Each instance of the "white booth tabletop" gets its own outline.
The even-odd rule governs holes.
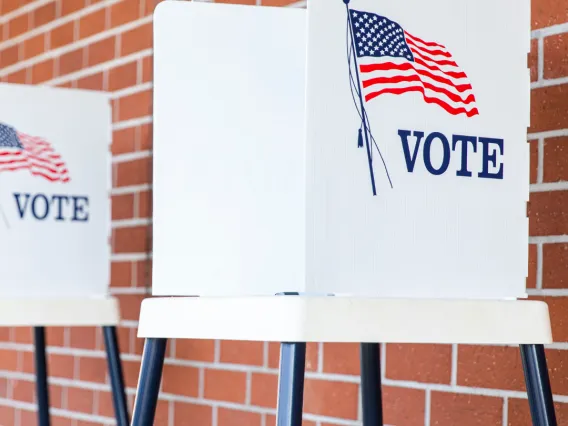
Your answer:
[[[390,299],[343,297],[266,296],[253,297],[169,297],[145,299],[142,303],[138,337],[245,340],[257,341],[320,342],[374,342],[496,344],[546,344],[552,342],[548,307],[543,301],[529,301]]]

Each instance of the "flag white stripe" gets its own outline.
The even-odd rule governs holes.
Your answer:
[[[436,98],[454,108],[460,108],[462,107],[469,111],[470,111],[476,107],[475,101],[468,104],[464,104],[463,102],[456,102],[454,101],[444,94],[430,89],[426,88],[418,82],[398,82],[396,83],[391,83],[371,86],[364,90],[365,95],[380,91],[392,89],[403,89],[420,87],[424,88],[426,95],[430,97]]]
[[[375,78],[393,78],[399,76],[404,77],[419,76],[421,80],[446,90],[464,99],[466,99],[469,95],[473,95],[473,92],[470,88],[460,92],[455,86],[445,83],[439,81],[431,78],[414,70],[379,70],[365,73],[361,73],[361,77],[362,83]],[[465,81],[460,84],[466,83]]]

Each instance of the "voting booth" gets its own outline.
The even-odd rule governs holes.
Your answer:
[[[0,326],[32,326],[34,331],[39,426],[50,425],[44,326],[103,326],[114,401],[118,425],[124,426],[129,424],[116,331],[120,317],[117,300],[109,296],[111,237],[110,219],[111,161],[110,146],[112,139],[110,102],[106,94],[87,91],[0,83],[0,265],[2,272],[0,279]]]
[[[547,304],[525,300],[528,257],[529,146],[528,142],[530,79],[526,58],[530,48],[530,2],[507,0],[408,0],[393,2],[370,0],[310,0],[307,9],[172,2],[159,4],[154,14],[154,71],[153,296],[142,303],[139,333],[146,341],[133,419],[134,426],[152,425],[167,338],[254,340],[282,342],[277,425],[301,425],[305,342],[361,342],[361,379],[364,425],[382,425],[381,390],[378,346],[379,342],[497,344],[520,345],[534,425],[556,425],[543,345],[552,341]]]

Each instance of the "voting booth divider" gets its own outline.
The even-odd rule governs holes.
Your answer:
[[[36,389],[39,426],[50,425],[45,332],[45,326],[101,326],[103,330],[117,425],[124,426],[130,424],[116,330],[120,317],[118,301],[109,295],[110,270],[110,205],[111,171],[110,146],[112,137],[110,100],[106,94],[88,91],[2,83],[0,87],[0,208],[0,258],[2,274],[0,278],[0,327],[33,327],[35,357]]]
[[[146,339],[133,415],[133,426],[153,425],[167,338],[281,341],[277,425],[301,426],[306,342],[360,342],[363,425],[382,425],[379,343],[435,343],[520,345],[533,425],[556,426],[556,421],[543,345],[553,341],[547,304],[527,299],[525,286],[528,267],[528,222],[526,208],[529,191],[529,94],[530,2],[507,0],[407,0],[396,2],[369,0],[310,0],[307,11],[303,9],[183,2],[162,2],[154,12],[153,297],[142,302],[138,336]],[[507,48],[494,49],[495,40]]]

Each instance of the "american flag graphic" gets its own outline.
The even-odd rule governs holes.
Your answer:
[[[70,179],[66,165],[59,154],[55,152],[50,143],[39,137],[28,135],[17,130],[7,125],[0,123],[0,172],[23,170],[28,170],[32,175],[41,177],[53,182],[68,182]]]
[[[354,45],[356,51],[364,98],[367,102],[382,94],[401,94],[409,92],[420,92],[427,103],[437,104],[452,115],[465,114],[468,118],[479,114],[472,88],[467,76],[454,60],[451,54],[443,45],[422,39],[409,33],[397,23],[383,16],[376,14],[349,9]]]

